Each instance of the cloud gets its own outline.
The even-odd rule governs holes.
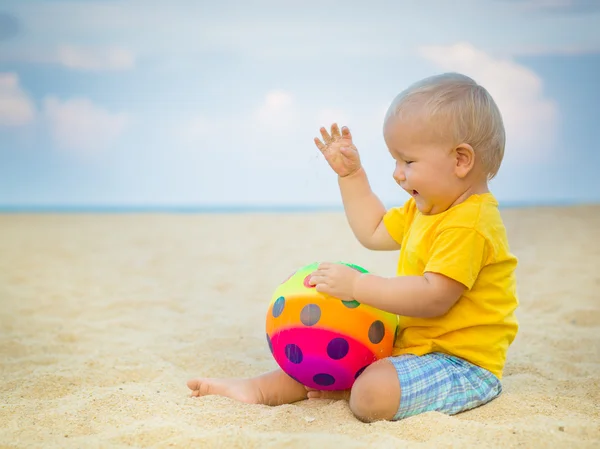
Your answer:
[[[200,115],[198,115],[177,124],[174,130],[175,134],[183,144],[196,144],[209,136],[216,131],[215,126],[216,124],[207,117]]]
[[[100,42],[128,46],[128,50],[138,58],[160,60],[162,64],[180,64],[183,58],[188,65],[203,65],[207,59],[218,53],[223,58],[252,58],[259,64],[274,62],[300,66],[305,63],[310,65],[319,60],[326,61],[333,55],[341,60],[361,59],[363,65],[373,61],[388,61],[406,57],[412,47],[425,43],[444,43],[454,39],[476,41],[485,49],[509,53],[520,51],[525,42],[538,47],[544,46],[547,53],[582,46],[587,51],[597,51],[600,43],[594,38],[597,25],[593,16],[580,18],[577,24],[579,33],[561,32],[572,26],[572,18],[556,13],[550,22],[531,19],[526,11],[573,11],[600,7],[596,0],[496,0],[457,2],[453,4],[445,0],[432,0],[423,8],[423,2],[386,2],[385,13],[369,7],[367,3],[354,2],[341,10],[335,3],[310,0],[299,4],[269,1],[255,6],[232,1],[202,2],[176,0],[147,7],[147,2],[140,0],[118,1],[78,1],[28,2],[13,0],[15,10],[27,25],[37,42],[48,47],[34,50],[42,57],[61,43]],[[470,27],[447,27],[448,14],[469,18]],[[12,58],[31,53],[31,41],[15,42]],[[490,30],[504,30],[509,22],[512,32],[499,34]],[[311,11],[316,8],[321,12],[315,16]]]
[[[130,117],[123,113],[111,113],[93,104],[89,99],[79,98],[62,101],[53,96],[49,96],[44,99],[43,106],[43,113],[40,117],[47,126],[57,144],[64,149],[75,150],[85,152],[95,152],[111,144],[117,137],[123,133],[130,121]],[[38,113],[35,105],[25,91],[21,88],[18,75],[14,73],[0,73],[0,126],[7,127],[19,127],[33,122],[37,119]]]
[[[213,138],[221,140],[225,137],[239,136],[244,139],[266,132],[277,134],[289,131],[294,124],[297,113],[294,102],[294,98],[291,93],[280,89],[274,89],[267,92],[259,104],[248,114],[237,115],[233,114],[226,117],[209,117],[205,115],[196,115],[175,125],[175,133],[185,143],[196,144]]]
[[[0,126],[21,126],[31,122],[35,119],[35,107],[32,101],[26,93],[21,89],[19,81],[18,75],[14,73],[0,73]]]
[[[294,99],[291,93],[280,89],[276,89],[268,92],[262,103],[253,114],[251,123],[249,123],[252,127],[257,126],[263,128],[268,128],[277,131],[281,131],[289,129],[293,124],[295,112],[294,105]]]
[[[188,148],[190,154],[203,154],[206,160],[227,165],[234,172],[249,172],[258,173],[264,170],[293,170],[298,177],[303,170],[308,170],[320,156],[311,139],[319,135],[318,127],[322,125],[327,127],[332,123],[346,124],[353,116],[340,107],[325,107],[316,110],[303,105],[292,91],[275,88],[264,93],[251,109],[223,115],[210,116],[206,114],[198,114],[174,123],[171,132],[178,140],[180,152]],[[364,123],[368,121],[366,117],[356,122]]]
[[[270,141],[276,141],[282,137],[291,138],[298,134],[306,134],[307,130],[316,136],[319,132],[317,126],[328,126],[334,122],[341,124],[348,124],[348,113],[342,109],[334,107],[325,107],[315,111],[311,109],[302,108],[298,103],[295,96],[292,92],[281,89],[273,89],[266,92],[261,100],[249,112],[229,115],[225,117],[201,115],[196,115],[175,124],[175,133],[183,143],[192,144],[206,143],[212,139],[222,141],[225,137],[242,140],[251,146],[263,147]]]
[[[495,58],[467,43],[459,43],[451,46],[429,46],[420,48],[420,55],[441,69],[447,71],[457,71],[472,77],[487,89],[494,98],[503,116],[507,135],[507,159],[514,157],[533,160],[547,157],[556,140],[556,134],[559,118],[556,102],[544,96],[542,79],[530,69],[509,59]]]
[[[291,92],[278,89],[268,91],[263,100],[250,116],[243,119],[249,129],[256,133],[263,134],[267,132],[284,133],[288,135],[298,132],[303,134],[307,131],[318,134],[318,126],[328,126],[335,122],[340,125],[349,123],[351,118],[347,111],[341,108],[325,106],[317,110],[310,108],[302,107],[297,101],[295,95]]]
[[[129,51],[125,49],[117,47],[102,48],[67,46],[62,46],[57,49],[56,60],[57,62],[69,68],[84,70],[98,71],[103,70],[111,71],[126,70],[132,69],[135,65],[135,59],[133,54]]]
[[[49,64],[60,65],[74,70],[85,71],[124,71],[134,69],[136,61],[134,53],[127,49],[116,46],[107,47],[103,46],[85,46],[62,45],[48,49],[36,47],[29,47],[3,51],[0,61],[5,62],[21,62],[37,64]]]
[[[130,121],[129,116],[123,113],[112,113],[95,105],[88,99],[80,98],[63,101],[55,97],[51,96],[44,99],[44,115],[48,122],[52,135],[58,146],[66,149],[88,153],[97,151],[112,144],[125,130]]]

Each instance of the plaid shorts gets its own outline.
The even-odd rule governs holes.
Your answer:
[[[430,353],[422,356],[409,354],[387,358],[396,367],[401,389],[401,397],[399,409],[392,420],[398,420],[429,411],[436,411],[451,415],[477,407],[490,401],[499,395],[502,390],[501,383],[495,375],[488,371],[457,357],[441,353]]]

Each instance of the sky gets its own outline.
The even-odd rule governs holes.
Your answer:
[[[389,104],[398,93],[422,77],[454,70],[473,77],[493,95],[503,115],[507,134],[505,158],[497,178],[489,185],[501,204],[552,204],[600,202],[600,2],[593,0],[438,0],[306,1],[100,0],[2,0],[0,7],[0,208],[73,207],[227,207],[234,206],[333,207],[341,205],[336,177],[312,142],[321,127],[334,123],[349,126],[373,188],[386,205],[402,204],[408,197],[392,180],[394,164],[383,140],[382,121]]]

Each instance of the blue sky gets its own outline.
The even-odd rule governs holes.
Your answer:
[[[0,207],[67,206],[191,206],[234,205],[339,206],[336,178],[311,142],[320,127],[333,121],[350,126],[375,191],[389,205],[405,202],[406,196],[392,181],[393,163],[385,147],[381,129],[384,113],[394,96],[412,82],[435,73],[454,70],[472,76],[493,94],[503,114],[507,130],[506,158],[492,189],[502,203],[600,202],[600,119],[600,1],[567,0],[461,0],[377,1],[238,1],[46,0],[3,0],[0,6]]]

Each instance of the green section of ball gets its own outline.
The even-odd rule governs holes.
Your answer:
[[[352,263],[342,262],[338,262],[356,270],[362,273],[370,273],[366,269],[358,265]],[[342,302],[346,307],[351,308],[355,308],[359,306],[360,304],[361,303],[355,300],[351,300],[353,301],[342,301]]]
[[[352,268],[362,273],[368,273],[368,270],[358,265],[350,263],[342,262],[337,262],[343,264]]]
[[[355,308],[359,306],[360,304],[358,301],[354,300],[348,301],[344,301],[342,300],[343,305],[347,307],[348,308]]]

